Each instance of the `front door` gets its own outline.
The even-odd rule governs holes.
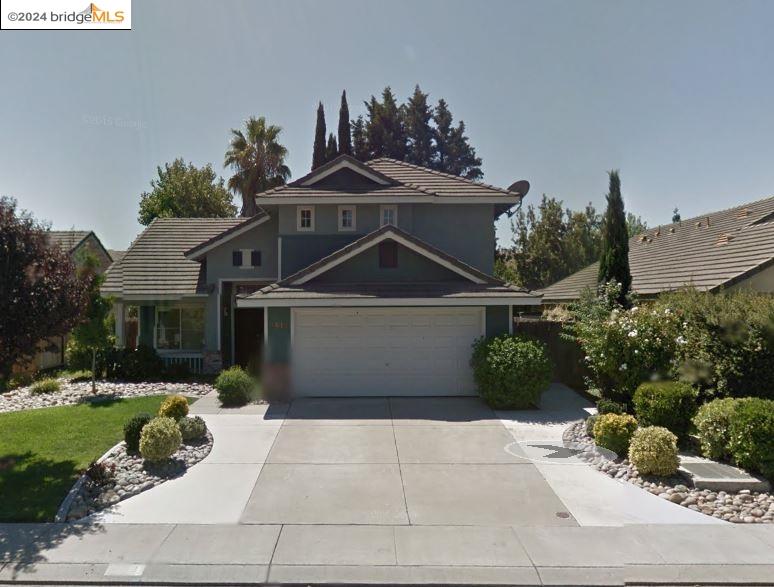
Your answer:
[[[263,325],[264,312],[263,308],[249,309],[236,309],[234,319],[235,363],[245,369],[256,374],[260,371],[261,357],[263,341]]]

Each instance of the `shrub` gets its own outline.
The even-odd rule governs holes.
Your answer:
[[[164,370],[164,374],[167,379],[176,380],[184,380],[190,378],[191,374],[188,364],[184,362],[174,362],[165,366]]]
[[[629,460],[636,466],[639,473],[645,475],[669,476],[676,472],[679,464],[677,445],[677,436],[664,427],[658,426],[647,426],[636,430],[631,438],[628,454]]]
[[[164,365],[163,361],[153,348],[146,345],[141,345],[134,349],[112,349],[107,359],[106,369],[108,378],[130,381],[138,381],[158,379],[164,373]]]
[[[179,426],[183,441],[187,442],[203,438],[206,434],[207,429],[204,420],[198,416],[193,417],[184,417],[178,420],[178,426]]]
[[[674,381],[642,383],[634,393],[633,404],[638,422],[643,426],[660,426],[668,429],[680,438],[684,438],[688,431],[693,417],[696,411],[696,392],[688,383]]]
[[[250,401],[251,393],[254,387],[254,382],[250,375],[245,372],[241,367],[235,366],[221,372],[216,379],[215,384],[221,404],[225,406],[239,406],[244,405]]]
[[[774,479],[774,401],[757,398],[752,398],[739,402],[731,417],[729,433],[729,451],[733,459],[737,464],[746,469],[763,473],[767,478]]]
[[[163,461],[173,455],[179,448],[182,442],[182,436],[179,428],[175,420],[167,417],[158,417],[153,419],[143,427],[141,434],[139,446],[141,454],[145,460],[153,462]]]
[[[730,423],[734,413],[740,403],[747,400],[738,398],[721,398],[709,402],[699,407],[693,422],[697,429],[702,453],[706,457],[714,459],[724,459],[729,458]]]
[[[591,415],[586,419],[585,424],[585,431],[588,436],[594,438],[594,431],[593,433],[594,426],[599,416],[597,415]]]
[[[637,427],[637,421],[633,416],[626,414],[605,414],[598,417],[593,427],[594,437],[596,444],[614,452],[620,456],[626,455],[631,437]]]
[[[162,417],[169,417],[177,420],[186,416],[189,411],[188,401],[183,395],[168,395],[163,401],[157,414]]]
[[[89,477],[92,482],[96,485],[101,486],[105,485],[114,479],[115,475],[115,464],[111,463],[92,461],[85,471],[85,475]]]
[[[50,393],[60,391],[61,387],[61,383],[56,378],[45,378],[33,383],[30,388],[30,392],[33,394],[39,394]]]
[[[92,366],[92,350],[80,344],[74,337],[69,337],[65,350],[65,363],[68,369],[73,372],[82,371],[87,371],[91,372]],[[97,350],[95,365],[98,378],[102,376],[105,372],[107,363],[109,358],[115,349],[111,345]],[[90,374],[88,380],[92,379]]]
[[[75,382],[92,381],[92,373],[90,369],[85,369],[81,370],[68,372],[63,373],[62,376],[66,379],[71,382]]]
[[[489,406],[498,409],[521,409],[536,405],[542,393],[550,382],[551,366],[546,354],[545,346],[541,343],[512,335],[501,335],[493,338],[479,338],[474,344],[474,349],[471,361],[479,394]]]
[[[626,407],[624,404],[616,402],[605,398],[601,398],[603,399],[598,400],[596,404],[597,410],[600,415],[609,413],[616,414],[622,414],[626,412]]]
[[[152,420],[152,415],[145,413],[140,413],[131,418],[124,426],[124,440],[126,444],[127,451],[135,453],[139,451],[140,438],[143,427]]]

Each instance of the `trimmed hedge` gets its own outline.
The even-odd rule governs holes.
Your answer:
[[[188,401],[183,395],[168,395],[163,401],[157,414],[162,417],[169,417],[178,420],[186,416],[189,411]]]
[[[126,444],[127,452],[137,453],[139,450],[140,438],[143,427],[150,422],[153,418],[150,414],[144,413],[140,413],[131,418],[124,426],[124,440]]]
[[[633,397],[633,405],[638,422],[643,426],[659,426],[668,429],[680,438],[684,438],[688,432],[692,419],[696,412],[696,392],[689,384],[677,381],[646,382],[638,386]]]
[[[518,336],[506,334],[491,338],[479,338],[474,342],[471,363],[479,394],[490,407],[497,409],[523,409],[535,406],[538,402],[541,394],[550,384],[551,365],[547,356],[545,346],[541,343]]]
[[[774,479],[774,401],[757,398],[750,398],[738,403],[731,418],[729,430],[729,452],[736,463],[747,470],[761,473],[769,479]]]
[[[214,385],[217,391],[219,400],[223,406],[239,406],[244,405],[250,401],[251,395],[255,385],[254,379],[239,366],[235,366],[221,372],[218,376]]]
[[[174,419],[166,417],[158,417],[153,419],[143,427],[141,434],[139,446],[141,454],[145,460],[152,462],[158,462],[167,459],[171,456],[178,450],[182,443],[182,436],[179,427]]]
[[[629,447],[630,440],[634,432],[637,428],[637,421],[633,416],[626,414],[605,414],[599,416],[594,424],[593,431],[596,444],[611,451],[622,457],[626,455]]]
[[[193,417],[184,417],[178,420],[177,423],[181,433],[183,441],[187,442],[202,439],[206,434],[207,428],[203,419],[198,416]]]
[[[640,474],[645,475],[670,476],[676,472],[679,465],[677,445],[677,436],[667,429],[659,426],[647,426],[636,430],[631,438],[628,453],[628,458],[636,467]]]
[[[702,453],[706,457],[714,459],[726,459],[730,458],[729,448],[731,419],[741,402],[747,401],[747,398],[723,398],[717,399],[700,406],[693,421],[697,431]]]

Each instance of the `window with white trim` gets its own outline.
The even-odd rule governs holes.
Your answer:
[[[313,231],[314,229],[315,221],[314,206],[299,206],[297,209],[297,231]]]
[[[397,220],[398,210],[397,205],[381,205],[380,208],[380,226],[390,225],[397,226]]]
[[[157,308],[154,338],[155,349],[163,350],[200,351],[204,348],[204,323],[205,319],[203,307],[173,307],[169,308]]]
[[[338,227],[339,231],[354,231],[356,228],[356,213],[355,206],[338,206]]]

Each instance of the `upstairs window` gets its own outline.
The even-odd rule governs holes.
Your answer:
[[[248,269],[261,266],[261,251],[248,249],[240,249],[232,252],[232,266],[237,267]]]
[[[397,254],[398,246],[395,241],[387,240],[379,243],[379,268],[398,268],[398,256]]]
[[[356,227],[356,212],[354,206],[338,206],[338,227],[339,231],[354,231]]]
[[[297,231],[313,231],[315,223],[314,212],[314,207],[310,206],[299,206],[297,209]]]
[[[396,205],[381,205],[380,208],[380,226],[390,225],[397,226],[397,215],[398,211]]]

